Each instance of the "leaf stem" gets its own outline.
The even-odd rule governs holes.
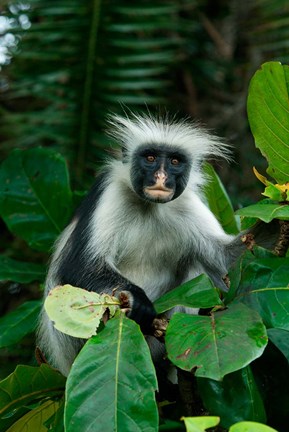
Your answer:
[[[106,303],[100,302],[91,302],[88,304],[83,305],[79,306],[71,306],[76,310],[92,307],[90,306],[105,306],[103,307],[109,306],[113,306],[122,304],[117,300],[114,302],[104,302]]]

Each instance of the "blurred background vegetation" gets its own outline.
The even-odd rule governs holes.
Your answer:
[[[246,116],[246,102],[249,80],[264,61],[278,60],[285,64],[289,61],[289,3],[285,0],[180,0],[140,0],[133,2],[126,0],[49,0],[29,0],[21,1],[1,0],[0,9],[0,161],[4,159],[12,149],[42,146],[55,148],[67,158],[74,188],[81,190],[89,187],[98,168],[107,154],[113,151],[113,144],[105,135],[105,117],[112,112],[122,112],[127,109],[155,112],[168,111],[181,117],[186,116],[199,120],[233,145],[235,162],[230,166],[218,165],[217,169],[229,193],[235,209],[259,199],[259,190],[252,171],[253,164],[262,172],[263,159],[254,147]],[[26,299],[39,298],[38,284],[25,286],[4,280],[0,284],[1,299],[0,316]],[[2,223],[0,227],[0,254],[32,262],[46,262],[46,255],[31,251],[22,240],[13,238]],[[23,362],[29,362],[31,356],[30,341],[25,342],[9,352],[0,352],[3,363],[20,358]]]

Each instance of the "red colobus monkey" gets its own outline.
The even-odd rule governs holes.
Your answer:
[[[206,273],[220,289],[224,288],[223,276],[227,273],[227,269],[244,247],[239,238],[226,234],[215,217],[203,202],[201,188],[204,182],[201,165],[207,157],[228,157],[228,147],[217,138],[204,131],[196,125],[185,122],[173,122],[134,115],[131,119],[116,116],[111,119],[111,133],[122,146],[122,160],[110,160],[73,218],[56,243],[46,283],[45,296],[57,285],[69,284],[92,291],[112,293],[113,288],[119,287],[117,293],[125,292],[128,297],[131,310],[128,316],[139,323],[144,333],[150,332],[152,322],[156,315],[152,302],[165,293],[182,283],[202,273]],[[38,341],[40,347],[54,366],[67,376],[72,363],[84,341],[61,333],[54,328],[44,310],[41,317]]]

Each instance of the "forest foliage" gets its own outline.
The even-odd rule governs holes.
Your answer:
[[[0,212],[6,248],[0,256],[0,281],[12,283],[17,287],[30,284],[29,295],[5,309],[5,315],[0,318],[0,348],[6,364],[16,354],[30,365],[19,365],[6,379],[1,368],[0,397],[0,431],[61,431],[90,430],[92,424],[96,430],[183,430],[199,432],[218,425],[233,432],[269,432],[275,428],[282,432],[288,429],[289,344],[288,255],[288,168],[289,164],[288,67],[276,62],[264,63],[250,82],[247,104],[247,113],[254,140],[264,159],[252,156],[245,123],[241,122],[250,71],[257,69],[264,55],[289,62],[283,49],[288,37],[288,5],[283,1],[273,2],[261,0],[247,7],[237,4],[228,11],[226,6],[218,4],[215,9],[220,31],[214,26],[207,2],[160,0],[152,4],[144,0],[133,6],[127,1],[70,2],[69,6],[61,3],[30,0],[28,5],[22,2],[9,7],[6,1],[0,7],[10,24],[8,32],[16,37],[9,52],[13,60],[1,73],[0,135],[1,139],[0,196]],[[146,343],[137,325],[119,311],[89,339],[77,359],[67,380],[47,364],[31,366],[32,351],[30,342],[42,304],[40,297],[46,271],[45,263],[55,240],[67,223],[92,180],[92,174],[102,162],[108,148],[113,151],[114,145],[103,133],[105,116],[112,111],[123,111],[123,107],[134,110],[160,107],[201,118],[211,117],[211,125],[230,136],[232,122],[239,139],[240,175],[235,171],[236,184],[254,165],[263,199],[234,213],[232,204],[217,174],[209,164],[204,168],[211,179],[204,191],[209,205],[228,233],[236,233],[241,220],[242,228],[249,228],[257,221],[262,221],[268,228],[280,226],[280,234],[273,251],[261,248],[249,237],[245,239],[248,249],[229,272],[230,291],[223,297],[204,274],[155,301],[157,312],[162,313],[179,304],[208,310],[204,316],[174,315],[167,328],[165,342],[169,360],[181,370],[179,378],[191,386],[191,394],[197,394],[198,406],[194,414],[206,413],[211,416],[180,419],[190,404],[186,399],[156,401],[157,379]],[[26,13],[31,27],[20,26]],[[247,45],[251,47],[243,58],[241,52]],[[235,192],[233,180],[227,186]],[[140,354],[131,358],[132,351]],[[86,309],[87,320],[92,318]]]
[[[248,114],[257,145],[265,156],[268,164],[267,172],[273,180],[263,193],[269,198],[238,211],[249,225],[259,219],[269,222],[276,219],[288,231],[281,233],[273,253],[254,244],[254,239],[246,238],[248,249],[229,272],[230,290],[222,298],[207,276],[202,275],[158,299],[155,303],[156,310],[160,313],[179,305],[209,309],[209,313],[204,316],[195,316],[179,313],[174,314],[166,330],[165,343],[169,360],[183,371],[193,371],[203,405],[210,414],[220,416],[222,426],[226,428],[245,419],[273,425],[286,422],[288,397],[285,384],[288,380],[288,307],[288,277],[289,261],[287,257],[289,211],[286,176],[282,167],[286,142],[279,122],[284,93],[276,93],[259,121],[255,113],[259,106],[263,108],[268,93],[280,79],[288,99],[287,79],[288,67],[277,63],[266,63],[251,81],[248,101]],[[39,367],[21,366],[0,384],[2,415],[0,430],[21,426],[35,427],[36,418],[52,430],[60,430],[64,418],[65,430],[90,430],[91,424],[100,424],[107,430],[134,430],[131,424],[137,424],[138,430],[158,430],[158,413],[155,395],[157,388],[156,377],[148,348],[138,326],[121,313],[114,310],[110,319],[97,335],[90,337],[78,356],[66,381],[46,364]],[[75,203],[64,158],[50,149],[35,148],[24,151],[15,150],[1,165],[0,214],[12,233],[23,238],[33,248],[41,251],[48,250],[65,225]],[[61,312],[57,312],[58,294],[50,306],[56,326],[72,335],[76,327],[78,336],[88,337],[86,326],[75,326],[74,322],[83,322],[89,326],[95,310],[90,309],[91,300],[72,294],[61,302]],[[30,300],[1,319],[0,325],[7,330],[1,333],[1,346],[6,347],[16,343],[33,330],[42,302]],[[35,264],[25,264],[7,260],[5,272],[10,271],[11,279],[16,271],[18,280],[32,280],[44,274],[42,269],[35,268]],[[230,220],[236,218],[219,182],[215,180],[213,194],[219,195],[219,204],[223,204],[225,226],[228,222],[228,208]],[[68,321],[62,317],[64,304],[70,309],[71,304],[76,304],[75,316]],[[271,360],[274,362],[274,388],[283,396],[276,401],[272,379]],[[164,421],[177,421],[168,415],[164,407]],[[280,160],[269,153],[272,148],[282,156]],[[101,402],[98,408],[91,409],[91,400]],[[267,114],[270,119],[264,131],[264,118]],[[223,214],[221,209],[218,215],[221,223]],[[33,379],[22,379],[32,373]],[[183,409],[184,400],[177,409]]]

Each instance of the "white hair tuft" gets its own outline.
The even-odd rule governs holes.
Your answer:
[[[199,160],[210,158],[220,158],[230,159],[230,147],[227,143],[222,142],[220,138],[208,132],[197,124],[186,120],[178,121],[174,119],[170,120],[167,117],[163,118],[154,118],[149,115],[143,115],[131,114],[133,116],[125,118],[117,115],[113,115],[109,117],[108,121],[111,127],[107,132],[125,148],[128,153],[132,154],[137,147],[147,144],[162,145],[167,145],[188,152],[192,158]]]

